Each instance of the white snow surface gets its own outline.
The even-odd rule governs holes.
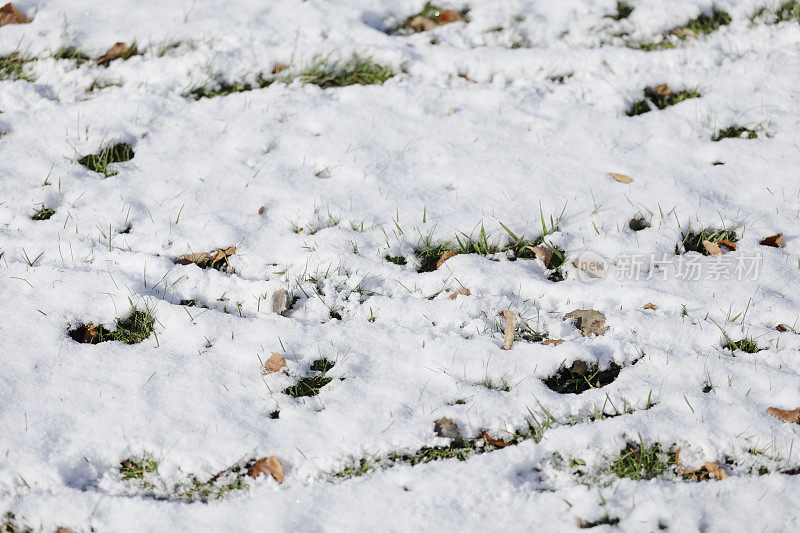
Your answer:
[[[568,531],[607,515],[620,521],[596,531],[798,531],[800,476],[780,473],[800,466],[800,426],[780,421],[765,409],[800,407],[800,335],[774,330],[780,322],[797,329],[800,312],[800,23],[750,23],[757,1],[716,0],[715,6],[732,14],[732,24],[665,50],[647,52],[625,47],[620,31],[643,43],[713,8],[711,0],[631,0],[632,16],[615,22],[613,0],[470,0],[469,23],[453,23],[416,35],[389,35],[382,30],[421,10],[422,0],[157,1],[21,0],[15,4],[34,22],[0,28],[0,53],[40,58],[25,67],[35,80],[0,81],[0,511],[38,532],[67,526],[76,531]],[[686,229],[736,227],[739,248],[724,258],[762,256],[756,279],[687,280],[667,274],[584,282],[570,261],[562,267],[566,280],[553,283],[541,261],[463,253],[432,272],[418,272],[414,247],[427,235],[438,241],[485,231],[498,247],[510,243],[505,229],[532,239],[563,212],[563,218],[547,239],[572,259],[588,248],[611,259],[626,253],[680,259],[674,249]],[[319,57],[345,61],[356,52],[398,72],[384,84],[324,89],[297,81],[214,98],[187,99],[186,92],[213,79],[254,81],[280,62],[296,73]],[[466,438],[514,433],[547,410],[557,421],[542,437],[465,459],[386,465],[345,481],[331,475],[354,460],[449,443],[434,433],[433,420],[451,417]],[[728,479],[691,482],[669,474],[641,482],[613,476],[607,468],[627,443],[658,444],[725,467]],[[286,471],[283,484],[261,477],[217,501],[185,503],[169,498],[169,487],[195,476],[203,480],[232,465],[263,456],[277,456]],[[112,329],[132,305],[156,312],[155,333],[139,344],[79,344],[67,334],[88,321]],[[577,360],[623,367],[614,383],[578,394],[560,394],[545,386],[544,379]],[[631,118],[625,113],[647,85],[699,89],[702,96]],[[70,44],[96,58],[117,41],[136,42],[143,54],[103,67],[52,58],[53,51]],[[76,162],[120,140],[132,144],[136,155],[108,179]],[[284,393],[321,355],[336,363],[318,396],[294,398]],[[560,346],[518,340],[505,352],[500,311],[510,309]],[[230,273],[172,262],[182,254],[236,246]],[[562,316],[576,308],[602,311],[610,328],[603,336],[585,337]],[[119,476],[120,461],[145,453],[159,461],[145,488]],[[758,127],[758,139],[710,140],[717,131],[734,124]],[[271,294],[280,288],[299,298],[284,317],[271,312]],[[733,339],[753,338],[764,350],[751,354],[723,349],[724,332]],[[285,355],[289,374],[262,375],[263,363],[274,351]],[[759,246],[760,239],[782,231],[784,248]],[[652,226],[634,233],[627,224],[633,216],[644,216]],[[30,219],[40,203],[56,211],[48,221]],[[632,412],[593,421],[596,411],[614,412],[612,405]],[[510,391],[491,390],[476,383],[508,381]],[[630,175],[631,185],[612,180],[609,171]],[[116,84],[87,93],[94,80]],[[388,262],[386,255],[406,257],[405,266]],[[472,294],[447,298],[463,286]]]

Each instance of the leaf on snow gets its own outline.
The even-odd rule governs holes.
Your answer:
[[[669,96],[673,94],[673,92],[669,87],[667,84],[661,84],[653,88],[653,91],[656,95],[661,96]]]
[[[273,353],[266,363],[265,365],[265,369],[263,373],[265,375],[278,372],[283,368],[287,368],[286,362],[284,357],[278,353]]]
[[[516,324],[517,320],[513,312],[509,310],[505,310],[500,313],[506,319],[506,323],[504,331],[504,341],[501,347],[504,350],[510,350],[512,346],[514,339]]]
[[[96,63],[101,66],[107,66],[113,61],[122,57],[129,51],[129,47],[126,43],[122,42],[117,42],[103,55],[96,59]]]
[[[16,9],[13,3],[9,2],[0,8],[0,26],[12,24],[26,24],[32,21]]]
[[[718,256],[722,255],[722,251],[717,243],[712,242],[708,240],[702,240],[702,244],[706,251],[712,256]]]
[[[273,311],[280,315],[284,315],[288,308],[288,291],[285,289],[279,289],[274,292],[272,296],[273,306]]]
[[[629,184],[633,182],[633,179],[626,175],[617,173],[609,173],[610,176],[617,181],[621,183]]]
[[[453,439],[458,440],[462,439],[456,423],[451,419],[443,417],[443,418],[434,421],[434,428],[435,432],[438,437]]]
[[[542,341],[541,345],[558,345],[564,342],[564,340],[560,339],[549,339]]]
[[[800,423],[800,407],[796,408],[792,410],[785,410],[773,407],[769,407],[766,412],[778,418],[783,421],[793,423]]]
[[[417,32],[421,32],[428,31],[433,29],[438,25],[434,21],[428,18],[421,15],[418,15],[412,19],[408,26],[412,31]]]
[[[737,245],[731,241],[726,239],[724,239],[716,242],[718,243],[716,244],[724,246],[730,250],[732,251],[736,251],[737,249]]]
[[[232,246],[226,249],[219,249],[209,252],[185,254],[174,260],[174,264],[186,265],[195,264],[202,268],[210,267],[213,268],[221,268],[223,263],[229,267],[228,257],[236,253],[236,247]]]
[[[249,465],[247,469],[247,475],[254,478],[264,475],[264,476],[271,475],[278,483],[282,483],[284,478],[283,468],[280,462],[273,456],[272,456],[256,460]]]
[[[654,304],[652,303],[647,303],[643,308],[643,309],[648,310],[656,310],[657,308],[658,307]]]
[[[486,430],[481,433],[481,438],[488,444],[500,448],[507,446],[507,443],[502,439],[497,439],[492,437]]]
[[[779,248],[783,247],[783,233],[779,233],[765,238],[760,241],[761,245]]]
[[[455,251],[451,250],[446,250],[439,259],[436,264],[436,269],[438,269],[448,260],[458,254]]]
[[[471,294],[470,290],[466,288],[463,288],[459,290],[452,293],[449,297],[449,299],[456,299],[458,295],[461,295],[468,296]]]
[[[529,245],[525,247],[533,252],[537,259],[541,260],[544,264],[546,268],[549,268],[552,259],[553,253],[549,247],[545,246],[531,246]]]
[[[454,22],[461,21],[466,22],[466,19],[457,11],[452,9],[448,9],[441,12],[437,15],[436,20],[439,24],[446,24]]]

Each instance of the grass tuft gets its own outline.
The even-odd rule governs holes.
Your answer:
[[[407,264],[407,261],[405,257],[401,256],[392,256],[388,254],[385,256],[385,260],[386,260],[396,265],[402,266]]]
[[[25,73],[25,64],[33,60],[25,58],[17,51],[5,56],[0,56],[0,81],[13,81],[22,80],[30,82],[36,81],[34,76]]]
[[[481,381],[474,383],[477,385],[482,386],[490,390],[505,392],[511,392],[511,385],[505,380],[507,379],[501,377],[499,381],[495,381],[487,376]]]
[[[295,398],[317,396],[320,392],[322,387],[331,382],[333,378],[326,376],[327,372],[335,365],[335,363],[323,357],[314,361],[309,368],[312,372],[317,372],[318,374],[313,376],[301,378],[293,385],[284,389],[283,393]]]
[[[759,346],[754,339],[746,337],[736,341],[734,341],[724,334],[724,340],[722,344],[722,347],[733,352],[740,350],[750,354],[753,354],[766,349]]]
[[[719,131],[712,139],[715,142],[728,138],[739,139],[756,139],[758,135],[757,131],[741,126],[733,125]]]
[[[617,21],[621,20],[626,19],[631,15],[635,8],[629,4],[623,0],[623,1],[618,0],[616,4],[616,12],[613,14],[604,16],[607,18],[610,18]]]
[[[144,479],[146,474],[156,472],[158,468],[158,462],[148,454],[136,455],[122,461],[119,466],[119,471],[123,480],[137,479],[140,480]]]
[[[644,88],[644,98],[640,100],[635,101],[627,113],[628,116],[636,116],[651,111],[651,103],[661,110],[689,99],[702,97],[702,94],[695,88],[682,90],[666,95],[658,94],[653,86]]]
[[[55,214],[55,210],[42,205],[40,208],[36,209],[33,215],[31,216],[32,220],[38,221],[47,220],[51,218]]]
[[[635,232],[641,231],[651,226],[650,222],[649,222],[642,216],[632,218],[629,222],[628,225],[631,230]]]
[[[346,63],[330,63],[324,59],[318,59],[295,78],[305,84],[312,84],[324,89],[342,87],[353,85],[380,85],[395,75],[391,68],[374,62],[369,58],[354,56]]]
[[[665,452],[659,443],[648,446],[641,442],[628,444],[620,453],[618,457],[609,465],[608,470],[611,474],[621,478],[628,478],[634,480],[650,480],[663,474],[675,465],[674,454]]]
[[[107,177],[115,175],[117,171],[108,167],[110,164],[123,162],[131,160],[135,154],[130,144],[126,143],[118,143],[102,149],[98,154],[92,154],[84,156],[77,161],[91,170],[103,174]]]
[[[128,344],[137,344],[149,337],[154,330],[155,316],[152,309],[146,307],[144,311],[133,307],[130,315],[123,319],[116,319],[116,330],[110,331],[101,325],[86,324],[69,331],[69,336],[77,342],[89,344],[111,341],[118,341]]]
[[[715,243],[726,240],[734,243],[738,241],[737,233],[732,229],[715,230],[711,229],[705,229],[699,232],[690,230],[682,234],[682,243],[676,244],[675,253],[679,254],[691,251],[699,252],[704,255],[710,255],[701,242],[705,240]]]
[[[91,60],[91,57],[83,51],[79,50],[72,46],[67,46],[58,50],[53,54],[53,58],[57,60],[70,60],[75,62],[79,66]]]
[[[590,389],[600,388],[613,382],[618,376],[622,367],[613,362],[606,370],[600,370],[597,363],[588,364],[582,361],[576,361],[570,368],[562,367],[553,375],[544,380],[545,385],[552,390],[561,394],[579,394]]]

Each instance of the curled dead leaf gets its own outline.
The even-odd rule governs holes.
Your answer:
[[[435,421],[434,422],[434,428],[435,432],[438,437],[460,440],[462,438],[459,431],[456,423],[451,419],[444,417]]]
[[[281,63],[276,63],[273,67],[272,72],[273,76],[280,73],[287,69],[288,69],[288,65]]]
[[[266,207],[262,206],[258,209],[258,214],[261,215],[264,213]]]
[[[514,340],[516,324],[517,320],[513,312],[509,310],[505,310],[500,314],[505,318],[506,322],[504,333],[504,341],[501,347],[504,350],[510,350]]]
[[[122,57],[129,51],[129,47],[126,43],[122,42],[117,42],[104,54],[96,59],[96,63],[101,66],[107,66],[113,61]]]
[[[800,423],[800,407],[796,408],[792,410],[785,410],[773,407],[767,408],[767,413],[771,414],[771,415],[776,417],[785,422],[794,423]]]
[[[564,340],[558,339],[549,339],[542,341],[541,345],[558,345],[564,342]]]
[[[419,16],[414,17],[408,25],[409,29],[415,32],[421,32],[428,31],[433,29],[438,25],[434,21],[428,18],[421,15],[417,15]]]
[[[661,96],[670,96],[674,93],[673,92],[669,87],[667,84],[661,84],[653,88],[653,91],[656,95]]]
[[[715,243],[708,240],[703,240],[702,243],[703,246],[710,256],[718,256],[722,255],[722,251],[719,246],[719,245]]]
[[[285,359],[281,354],[277,353],[273,353],[266,363],[265,368],[263,375],[265,375],[278,372],[283,368],[287,367]]]
[[[568,313],[564,316],[564,320],[574,320],[578,328],[580,329],[583,336],[598,335],[602,335],[608,331],[609,326],[605,326],[606,318],[604,314],[598,311],[589,309],[579,309]]]
[[[696,31],[687,27],[680,27],[672,30],[670,33],[679,37],[684,38],[689,37],[694,38],[698,35]]]
[[[459,290],[452,293],[449,297],[449,299],[455,299],[459,295],[469,296],[471,294],[470,290],[466,288],[463,288]]]
[[[783,247],[783,233],[779,233],[765,238],[760,241],[761,245],[779,248]]]
[[[272,296],[273,306],[273,311],[280,315],[284,315],[288,308],[289,300],[288,291],[285,289],[279,289],[274,292]]]
[[[552,260],[553,252],[549,247],[543,246],[531,246],[529,245],[525,247],[530,250],[535,254],[536,258],[540,260],[544,263],[545,267],[549,268],[550,264]]]
[[[16,9],[13,3],[9,2],[0,8],[0,26],[12,24],[26,24],[32,21]]]
[[[454,22],[461,21],[466,22],[466,19],[457,11],[452,9],[448,9],[441,12],[437,15],[436,20],[439,24],[446,24]]]
[[[236,247],[232,246],[226,249],[219,249],[208,252],[185,254],[174,260],[174,263],[182,265],[196,264],[201,268],[221,268],[224,266],[230,267],[228,257],[236,253]]]
[[[704,466],[709,475],[714,478],[718,480],[726,479],[728,477],[726,471],[719,466],[715,463],[711,462],[706,462]]]
[[[610,176],[617,181],[621,183],[629,184],[633,182],[633,179],[626,175],[617,173],[609,173]]]
[[[283,468],[280,462],[273,456],[262,458],[254,461],[249,464],[247,468],[247,475],[253,478],[257,478],[263,475],[265,476],[270,475],[279,483],[283,483],[284,475]]]
[[[487,431],[483,431],[480,436],[488,444],[500,448],[507,446],[507,443],[502,439],[497,439],[492,437]]]
[[[643,308],[643,309],[648,310],[656,310],[657,308],[658,307],[654,304],[652,303],[647,303]]]
[[[725,246],[727,248],[731,251],[736,251],[737,249],[737,245],[733,242],[729,240],[725,239],[722,240],[718,241],[717,240],[717,244],[721,246]]]
[[[436,269],[438,269],[448,260],[458,254],[455,251],[451,250],[446,250],[439,259],[436,264]]]
[[[458,77],[464,79],[467,81],[474,84],[477,83],[475,80],[470,77],[465,73],[461,73],[457,76],[460,76]]]
[[[781,323],[776,326],[775,329],[780,332],[785,332],[790,330],[791,329],[788,325],[784,324]]]

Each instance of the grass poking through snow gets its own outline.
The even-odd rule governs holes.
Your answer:
[[[682,242],[676,245],[675,252],[677,254],[693,251],[706,255],[710,255],[702,243],[706,240],[714,243],[718,243],[722,241],[728,241],[734,243],[738,241],[737,233],[731,228],[721,230],[705,229],[698,232],[690,230],[682,234]]]
[[[132,160],[135,154],[130,144],[126,143],[119,143],[103,148],[99,153],[87,155],[80,158],[78,162],[91,170],[103,174],[106,178],[114,175],[118,172],[108,166],[112,164]]]
[[[4,56],[0,56],[0,81],[13,81],[22,80],[30,82],[35,81],[35,77],[25,72],[26,63],[32,60],[24,58],[19,52],[14,52]]]
[[[759,136],[756,130],[747,128],[746,127],[733,125],[723,129],[720,129],[718,133],[711,139],[716,142],[721,140],[730,138],[735,139],[755,139]]]

